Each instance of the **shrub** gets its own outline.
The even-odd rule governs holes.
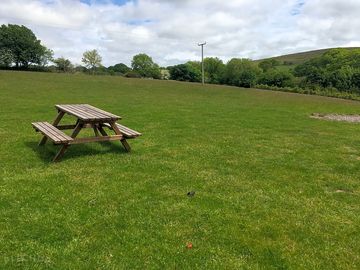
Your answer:
[[[293,87],[294,85],[294,76],[289,72],[291,71],[285,70],[271,69],[266,72],[262,73],[259,77],[258,82],[260,84],[272,86],[283,87]]]
[[[182,81],[196,82],[200,82],[201,80],[201,72],[197,69],[191,64],[189,63],[185,63],[187,64],[181,64],[170,67],[169,66],[170,79]]]
[[[249,88],[255,85],[258,75],[261,74],[261,69],[249,59],[241,59],[233,58],[226,64],[224,75],[221,81],[226,84]]]
[[[128,71],[127,74],[126,72],[124,76],[128,78],[141,78],[141,75],[136,71],[130,70],[132,71]]]

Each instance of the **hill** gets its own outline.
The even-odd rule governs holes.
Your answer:
[[[114,76],[101,76],[1,71],[0,76],[0,141],[0,233],[0,269],[348,269],[360,269],[360,203],[360,158],[359,139],[360,125],[309,118],[312,113],[333,113],[360,114],[359,102],[314,96],[223,86],[141,79],[130,79]],[[120,123],[142,132],[143,136],[130,142],[133,151],[127,154],[117,142],[72,145],[60,163],[51,163],[57,149],[52,143],[39,147],[40,135],[31,128],[31,121],[52,121],[56,114],[54,104],[87,103],[124,117]],[[79,137],[93,135],[93,129],[81,131]],[[65,124],[74,124],[75,118],[66,115]],[[188,191],[196,191],[194,196],[187,196]]]
[[[336,48],[326,48],[328,49],[324,49],[309,51],[291,54],[272,57],[256,60],[254,61],[256,62],[260,62],[267,59],[275,59],[279,61],[280,61],[281,65],[288,66],[295,66],[299,64],[303,63],[313,58],[320,56],[326,52],[330,50]],[[344,48],[350,50],[357,49],[360,47],[350,47],[348,48]]]

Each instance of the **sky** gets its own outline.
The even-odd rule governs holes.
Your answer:
[[[56,57],[64,57],[69,59],[75,64],[81,64],[82,53],[87,50],[97,49],[102,57],[105,66],[121,63],[130,64],[133,56],[139,53],[145,53],[151,56],[153,60],[162,66],[172,65],[192,60],[200,60],[201,52],[197,43],[207,41],[204,50],[205,57],[219,57],[225,62],[233,58],[245,58],[258,59],[285,54],[323,48],[360,46],[360,0],[186,0],[9,0],[0,2],[0,24],[21,24],[30,28],[45,46],[53,50]]]

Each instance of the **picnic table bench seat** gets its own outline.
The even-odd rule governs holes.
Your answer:
[[[35,129],[35,130],[40,132],[45,136],[52,140],[55,144],[67,144],[72,141],[73,141],[73,138],[69,136],[54,126],[47,122],[36,122],[32,123],[32,125]]]
[[[117,127],[123,135],[124,137],[129,139],[134,138],[135,138],[142,135],[142,134],[125,126],[118,123],[115,123]],[[103,125],[109,128],[112,129],[111,125],[107,123],[106,123]]]

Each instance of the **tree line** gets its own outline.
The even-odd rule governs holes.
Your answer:
[[[102,65],[102,58],[97,50],[93,50],[85,51],[82,56],[82,65],[74,65],[70,60],[63,57],[54,58],[54,52],[50,49],[46,48],[30,29],[22,25],[9,24],[0,26],[0,68],[5,69],[44,71],[71,72],[83,72],[93,74],[99,74],[122,75],[129,77],[143,77],[159,79],[168,77],[162,75],[161,68],[153,61],[151,57],[143,53],[135,55],[132,60],[130,67],[123,63],[119,63],[115,65],[107,67]]]
[[[258,62],[247,59],[234,58],[225,63],[221,59],[214,57],[204,58],[205,82],[212,84],[223,84],[249,88],[253,87],[296,92],[332,95],[331,92],[343,97],[342,93],[351,93],[360,94],[360,49],[349,50],[345,49],[332,49],[320,56],[307,61],[293,68],[288,67],[283,63],[273,58]],[[26,69],[65,72],[84,72],[92,74],[105,74],[139,78],[168,79],[192,82],[201,82],[201,61],[189,61],[185,63],[166,67],[161,67],[153,61],[151,57],[143,53],[134,56],[130,67],[123,63],[119,63],[108,67],[102,66],[102,58],[97,50],[85,51],[82,58],[82,65],[74,66],[70,60],[63,57],[54,59],[52,50],[46,48],[30,29],[24,26],[8,24],[0,26],[0,67],[10,69]]]

